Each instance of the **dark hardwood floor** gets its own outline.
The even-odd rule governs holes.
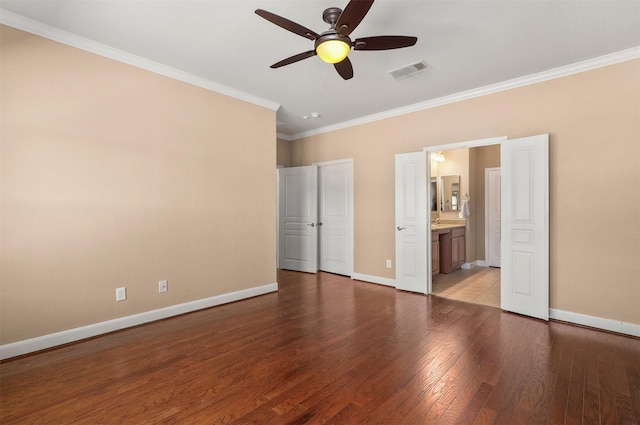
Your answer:
[[[407,293],[326,273],[315,275],[283,271],[279,275],[280,292],[156,322],[40,353],[0,363],[0,423],[5,424],[144,424],[170,423],[201,424],[559,424],[637,424],[640,419],[640,340],[555,322],[550,323],[506,313],[499,309],[431,296]]]

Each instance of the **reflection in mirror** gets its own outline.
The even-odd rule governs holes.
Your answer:
[[[437,209],[437,178],[433,177],[431,179],[430,201],[431,205],[431,211],[436,213]]]
[[[442,212],[458,211],[460,207],[460,195],[459,197],[460,190],[459,175],[452,175],[450,176],[441,176],[440,181],[441,207]]]

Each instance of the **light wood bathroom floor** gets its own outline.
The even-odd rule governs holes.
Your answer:
[[[475,267],[468,270],[460,269],[448,274],[438,274],[433,278],[432,291],[433,295],[499,308],[500,306],[500,269],[491,267]]]

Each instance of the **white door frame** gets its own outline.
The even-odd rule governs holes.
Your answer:
[[[491,173],[500,172],[502,167],[490,167],[485,169],[485,217],[484,221],[485,225],[485,236],[484,240],[485,250],[485,256],[484,265],[499,267],[500,253],[498,251],[498,262],[497,266],[492,260],[492,258],[489,254],[490,250],[490,220],[494,218],[489,215],[489,206],[491,202],[490,196],[495,196],[495,193],[489,191]],[[500,196],[498,193],[498,203],[500,200]],[[498,237],[500,234],[500,229],[498,229]]]
[[[284,168],[282,165],[276,165],[276,269],[280,268],[280,174],[278,170]]]
[[[433,152],[492,145],[499,144],[501,149],[501,235],[502,243],[501,251],[502,262],[506,261],[504,253],[511,247],[504,248],[507,241],[505,234],[509,235],[511,228],[505,225],[510,214],[504,214],[505,202],[505,160],[503,152],[509,142],[520,144],[546,137],[546,145],[537,144],[535,149],[531,146],[526,147],[533,152],[528,158],[533,164],[543,164],[544,173],[540,171],[538,167],[532,167],[527,171],[535,174],[535,190],[529,186],[523,189],[535,191],[535,200],[527,205],[535,205],[537,218],[542,220],[543,229],[539,232],[542,236],[538,239],[545,239],[546,246],[542,250],[539,256],[533,252],[532,256],[541,259],[524,271],[518,270],[507,271],[504,263],[500,270],[501,280],[501,308],[510,311],[548,320],[549,305],[548,254],[548,217],[549,213],[548,192],[549,187],[548,146],[548,134],[509,140],[506,136],[496,138],[428,147],[423,149],[429,154]],[[525,294],[526,291],[520,291],[523,295],[533,294],[531,300],[535,303],[535,308],[527,310],[514,305],[506,306],[504,293],[505,289],[504,282],[513,290],[514,284],[505,273],[510,273],[519,277],[524,274],[529,274],[534,277],[527,279],[525,283],[531,285],[529,293]],[[426,259],[428,270],[427,276],[429,280],[428,289],[431,290],[431,262]],[[524,172],[518,170],[520,181]],[[535,286],[536,282],[545,287]],[[509,145],[509,152],[513,146]],[[532,269],[536,273],[529,273]],[[542,237],[546,234],[546,238]]]
[[[353,273],[354,255],[354,194],[353,190],[354,186],[353,177],[353,165],[354,161],[352,157],[351,158],[336,160],[313,163],[312,165],[317,165],[320,176],[320,169],[323,167],[342,164],[348,164],[350,167],[350,172],[348,175],[348,184],[350,188],[348,195],[349,214],[348,251],[349,260],[348,263],[348,276],[352,277]],[[318,260],[319,269],[321,269],[320,250],[318,250],[319,259]],[[322,227],[317,230],[322,233]],[[320,236],[319,234],[318,242],[320,243]],[[320,217],[320,210],[317,216]],[[320,203],[318,203],[318,207],[320,207]]]

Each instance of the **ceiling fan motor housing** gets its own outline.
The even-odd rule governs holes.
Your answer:
[[[330,8],[325,9],[322,16],[324,21],[325,22],[329,24],[334,28],[334,26],[343,11],[339,8],[335,7],[332,7]]]
[[[342,41],[351,47],[351,40],[348,36],[344,36],[339,34],[333,30],[331,30],[321,34],[315,41],[314,46],[315,49],[321,44],[327,41],[334,40]]]

